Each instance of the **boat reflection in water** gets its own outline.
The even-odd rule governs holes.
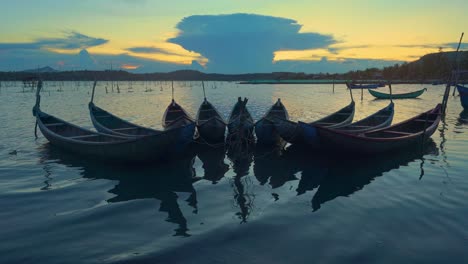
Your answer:
[[[74,167],[81,168],[83,178],[94,179],[103,179],[117,181],[119,183],[107,192],[116,195],[106,201],[110,203],[115,203],[129,201],[139,199],[149,199],[153,198],[160,201],[159,211],[167,213],[166,221],[178,225],[173,236],[190,236],[187,221],[179,205],[178,197],[177,193],[188,193],[189,197],[185,201],[189,206],[193,208],[193,213],[197,213],[197,194],[192,184],[200,179],[195,176],[195,171],[193,167],[194,156],[183,159],[171,164],[156,167],[142,166],[128,166],[108,165],[88,160],[81,159],[53,147],[49,144],[42,145],[40,162],[44,164],[45,169],[50,161],[70,167]]]
[[[198,146],[197,151],[197,156],[203,162],[204,175],[203,179],[210,181],[214,184],[218,183],[224,176],[229,169],[229,165],[225,163],[225,159],[226,153],[224,146],[219,148],[203,147]]]
[[[297,191],[299,195],[311,190],[318,188],[312,199],[312,207],[314,211],[320,209],[323,204],[338,197],[346,197],[362,189],[373,181],[377,177],[381,176],[386,172],[406,166],[411,162],[421,160],[419,179],[424,175],[424,155],[431,154],[438,155],[438,149],[434,141],[430,140],[423,146],[410,148],[391,155],[380,155],[366,158],[365,164],[351,157],[313,157],[304,155],[299,149],[293,148],[288,148],[285,155],[290,159],[295,160],[300,163],[302,174]]]
[[[411,162],[420,160],[420,178],[424,173],[424,156],[428,154],[437,155],[439,150],[431,139],[427,144],[389,155],[381,155],[365,158],[365,162],[349,156],[333,157],[317,154],[305,153],[299,148],[290,145],[287,149],[255,149],[250,145],[236,144],[228,146],[227,155],[235,176],[228,181],[233,191],[233,208],[240,223],[246,223],[253,212],[256,194],[254,190],[260,190],[265,188],[254,188],[256,184],[264,185],[268,183],[272,190],[280,187],[291,181],[299,180],[296,190],[290,189],[300,195],[316,190],[311,202],[313,210],[316,211],[327,202],[339,197],[347,197],[362,189],[384,173],[407,165]],[[196,214],[198,209],[197,194],[193,184],[201,178],[195,176],[194,155],[176,162],[157,167],[131,166],[118,166],[83,160],[53,147],[49,144],[41,145],[41,162],[46,173],[45,190],[51,188],[50,174],[49,170],[52,162],[72,167],[80,168],[83,178],[119,181],[109,192],[116,195],[106,201],[113,204],[138,199],[156,199],[160,201],[159,211],[167,213],[166,221],[178,225],[173,236],[190,236],[188,223],[183,211],[179,205],[179,193],[185,193],[189,196],[184,202],[192,208],[190,213]],[[225,163],[225,149],[213,149],[197,150],[198,156],[203,163],[204,179],[218,184],[230,167]],[[279,196],[272,191],[273,198],[277,201]],[[255,178],[247,176],[253,171]],[[269,206],[267,204],[260,204],[255,207]],[[255,162],[251,171],[252,161]]]
[[[458,120],[458,124],[456,125],[464,124],[468,124],[468,110],[463,110],[460,114]]]
[[[287,182],[297,180],[299,179],[294,175],[299,171],[294,168],[294,163],[284,158],[283,153],[283,149],[280,147],[273,147],[269,148],[256,148],[254,154],[254,161],[255,161],[253,169],[255,176],[258,181],[260,185],[264,185],[268,182],[272,189],[276,189],[282,186]]]
[[[232,168],[236,175],[235,175],[231,184],[234,194],[234,206],[239,208],[240,211],[236,213],[237,216],[242,223],[246,223],[254,206],[253,203],[255,196],[251,191],[253,183],[250,177],[243,177],[249,174],[250,168],[253,161],[253,154],[254,148],[249,144],[243,144],[242,139],[237,139],[239,140],[230,141],[228,145],[227,156],[232,163]]]

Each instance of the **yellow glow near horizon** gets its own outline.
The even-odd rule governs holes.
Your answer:
[[[178,45],[166,42],[177,34],[177,24],[185,17],[196,15],[211,15],[241,13],[258,14],[292,19],[302,26],[300,32],[312,32],[331,35],[339,42],[329,47],[337,49],[333,53],[328,49],[291,50],[279,50],[274,53],[274,62],[289,60],[308,60],[317,61],[325,57],[330,61],[339,61],[345,58],[362,59],[412,61],[425,54],[437,52],[437,45],[449,42],[456,42],[461,31],[466,30],[466,25],[460,21],[465,15],[468,5],[467,0],[453,0],[446,2],[435,0],[390,1],[384,0],[316,0],[312,1],[292,0],[250,1],[246,0],[230,1],[223,0],[189,1],[182,3],[178,1],[114,1],[81,1],[26,0],[22,1],[6,1],[1,5],[8,11],[0,19],[3,25],[0,43],[27,43],[42,39],[60,38],[62,33],[73,30],[88,36],[110,40],[103,45],[87,48],[91,55],[117,55],[124,54],[149,60],[189,65],[195,60],[204,66],[209,60],[201,54],[189,51]],[[152,53],[139,53],[128,51],[132,47],[153,47],[159,49]],[[77,54],[80,49],[68,50],[42,47],[50,52],[66,54]],[[434,48],[421,47],[424,44],[433,44]],[[39,11],[47,11],[47,20]],[[400,45],[414,45],[414,47],[404,47]],[[447,48],[443,51],[452,50]]]

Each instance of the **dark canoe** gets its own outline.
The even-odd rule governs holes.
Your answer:
[[[199,108],[197,115],[196,121],[197,129],[201,142],[212,143],[224,143],[226,127],[226,123],[220,114],[216,109],[210,102],[205,99]]]
[[[396,94],[390,94],[378,92],[374,90],[368,90],[369,93],[375,97],[379,99],[407,99],[416,98],[423,94],[427,89],[428,88],[423,88],[423,89],[416,91],[408,93]]]
[[[254,122],[252,117],[246,107],[248,101],[247,97],[243,100],[239,97],[237,102],[234,107],[229,118],[228,125],[228,136],[230,140],[241,139],[252,140],[253,136]]]
[[[90,114],[92,122],[97,131],[107,134],[130,138],[137,138],[142,137],[153,138],[152,141],[157,142],[159,137],[160,144],[154,147],[163,146],[169,146],[165,149],[159,149],[154,151],[161,152],[166,152],[168,155],[180,153],[186,150],[190,146],[193,141],[193,135],[195,127],[194,123],[187,125],[173,128],[168,130],[162,131],[140,126],[127,121],[120,118],[103,109],[98,107],[91,101],[89,105]]]
[[[276,131],[274,123],[277,118],[285,120],[289,120],[289,115],[285,107],[279,98],[276,103],[272,106],[262,118],[255,123],[255,132],[257,140],[257,145],[272,145],[281,144],[282,139]]]
[[[72,153],[78,154],[86,158],[95,158],[111,162],[146,162],[163,160],[167,158],[167,150],[175,148],[170,144],[176,134],[164,133],[160,135],[135,138],[123,137],[96,132],[85,129],[43,112],[40,110],[40,92],[43,82],[39,82],[37,94],[36,104],[33,109],[33,113],[36,118],[37,124],[42,133],[52,145]]]
[[[187,126],[192,126],[192,124],[194,129],[195,127],[195,122],[191,116],[177,103],[176,103],[174,99],[173,98],[171,102],[167,107],[163,116],[162,125],[165,130],[167,130],[175,128]]]
[[[361,133],[378,129],[390,126],[393,120],[394,112],[394,104],[392,101],[388,106],[361,120],[336,129],[340,131],[354,134]]]
[[[339,128],[347,125],[351,123],[354,117],[355,109],[355,103],[353,100],[349,105],[332,114],[314,122],[310,123],[299,122],[295,122],[288,120],[276,118],[275,121],[275,126],[276,130],[282,139],[292,144],[311,144],[315,145],[318,141],[316,130],[315,128],[319,126],[331,128]]]
[[[460,85],[457,85],[457,89],[459,93],[460,97],[461,104],[463,108],[468,109],[468,88]]]
[[[320,145],[325,150],[333,150],[339,152],[352,152],[357,153],[370,154],[393,151],[407,147],[414,144],[420,144],[431,137],[437,128],[441,118],[441,103],[433,109],[395,125],[389,127],[355,135],[327,128],[319,127],[317,129],[320,139]]]
[[[385,87],[385,84],[380,83],[376,84],[359,84],[347,83],[347,87],[350,89],[375,89],[381,87]]]

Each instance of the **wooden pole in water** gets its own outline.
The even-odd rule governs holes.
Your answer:
[[[332,86],[333,94],[335,91],[335,79],[334,77]]]
[[[464,37],[464,33],[463,31],[457,48],[457,52],[456,56],[455,63],[457,63],[457,67],[456,74],[457,72],[455,79],[455,83],[454,83],[455,85],[458,84],[458,73],[460,70],[460,63],[458,59],[458,51],[460,47],[462,41],[463,35]],[[457,90],[456,87],[454,87],[453,94],[452,94],[454,97]]]
[[[97,84],[97,81],[94,81],[93,87],[92,90],[91,103],[93,103],[95,93],[95,89]]]
[[[391,102],[393,102],[392,87],[390,81],[388,85],[389,85],[390,94],[390,98]]]
[[[173,81],[171,82],[172,92],[172,100],[174,103],[174,90]]]
[[[442,114],[445,115],[449,94],[450,96],[450,91],[454,77],[454,73],[452,71],[451,74],[451,75],[446,85],[446,89],[443,97],[442,106]],[[465,33],[462,33],[460,38],[458,46],[456,52],[456,60],[458,60],[459,50],[464,34]],[[459,74],[457,73],[455,73],[455,74]],[[453,70],[453,67],[452,68]]]
[[[202,85],[204,97],[205,102],[206,100],[206,96],[204,83],[202,80]]]
[[[350,92],[350,95],[353,102],[354,100],[351,87],[348,88]]]

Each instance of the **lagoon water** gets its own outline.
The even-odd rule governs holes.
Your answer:
[[[463,114],[457,97],[450,97],[447,116],[428,144],[417,150],[362,159],[353,156],[334,159],[315,153],[304,154],[291,148],[283,152],[256,152],[242,160],[232,160],[221,151],[206,151],[169,163],[147,167],[139,166],[122,167],[118,164],[103,164],[71,155],[52,147],[40,133],[38,140],[34,139],[34,119],[31,112],[35,99],[33,92],[22,92],[22,84],[3,83],[0,92],[1,108],[0,172],[0,263],[378,263],[468,263],[468,114]],[[288,109],[292,120],[312,121],[349,103],[349,94],[343,85],[336,85],[334,94],[331,85],[240,85],[233,82],[207,82],[207,97],[227,117],[238,96],[249,97],[248,107],[255,119],[259,119],[277,98],[281,98]],[[135,123],[160,129],[162,115],[171,98],[170,83],[119,82],[120,93],[111,92],[110,83],[100,82],[94,99],[97,105]],[[41,105],[44,111],[84,127],[92,129],[87,109],[91,88],[90,82],[45,82]],[[444,86],[427,86],[428,90],[421,98],[395,101],[395,123],[433,107],[441,100]],[[199,83],[176,82],[175,99],[194,115],[204,96]],[[389,101],[375,100],[365,90],[364,101],[360,101],[360,91],[355,91],[356,121],[385,106]],[[394,85],[394,94],[421,89],[423,85]]]

